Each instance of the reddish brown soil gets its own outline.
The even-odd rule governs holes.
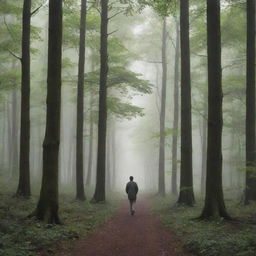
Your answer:
[[[86,237],[78,241],[73,251],[60,253],[59,256],[137,256],[182,256],[189,255],[181,252],[181,243],[173,233],[162,225],[158,217],[151,213],[149,199],[137,200],[136,211],[134,216],[130,216],[128,201],[123,203],[120,209],[110,221],[103,226]]]

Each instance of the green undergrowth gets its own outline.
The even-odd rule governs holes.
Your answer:
[[[74,200],[74,194],[61,194],[59,201],[60,207],[59,214],[63,225],[52,225],[40,222],[33,219],[26,218],[34,209],[38,199],[38,195],[32,196],[29,200],[13,197],[13,192],[5,186],[0,186],[0,256],[31,256],[38,255],[53,254],[60,249],[71,249],[75,240],[93,230],[107,221],[115,212],[118,207],[120,199],[112,196],[113,199],[104,204],[91,204],[87,201],[81,202]]]
[[[228,222],[221,219],[217,221],[204,221],[192,220],[200,215],[203,205],[202,200],[197,202],[196,206],[192,207],[175,206],[175,200],[169,196],[165,198],[155,198],[153,210],[160,215],[161,220],[165,225],[173,230],[181,239],[184,243],[184,249],[196,255],[205,256],[256,256],[256,224],[255,220],[256,208],[256,204],[253,203],[248,206],[239,205],[236,201],[227,201],[226,204],[229,214],[234,218],[234,221]]]

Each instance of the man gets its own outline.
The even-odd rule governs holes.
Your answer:
[[[128,194],[128,198],[130,202],[130,209],[131,215],[134,215],[135,214],[135,210],[134,210],[133,206],[136,201],[136,196],[138,191],[138,187],[136,182],[133,181],[133,176],[130,176],[130,181],[127,183],[126,188],[126,193]]]

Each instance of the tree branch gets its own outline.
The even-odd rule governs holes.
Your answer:
[[[122,13],[124,12],[122,11],[120,11],[116,13],[108,18],[108,20],[109,20]]]
[[[6,50],[14,57],[21,61],[22,59],[22,58],[18,56],[8,49]]]
[[[117,29],[113,31],[109,33],[108,34],[109,37],[112,33],[113,34],[119,30]]]
[[[40,6],[35,9],[35,10],[31,12],[30,16],[32,16],[41,9],[41,6],[42,8],[44,4],[41,4]]]

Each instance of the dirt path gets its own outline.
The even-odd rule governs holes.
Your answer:
[[[76,245],[74,250],[68,253],[66,251],[58,255],[61,256],[137,256],[182,256],[189,255],[180,252],[181,245],[179,241],[172,232],[163,226],[157,216],[151,213],[150,208],[150,203],[148,199],[141,200],[138,200],[136,207],[136,212],[135,216],[129,215],[128,202],[124,202],[115,216],[105,225],[92,233],[86,238],[79,240]]]

